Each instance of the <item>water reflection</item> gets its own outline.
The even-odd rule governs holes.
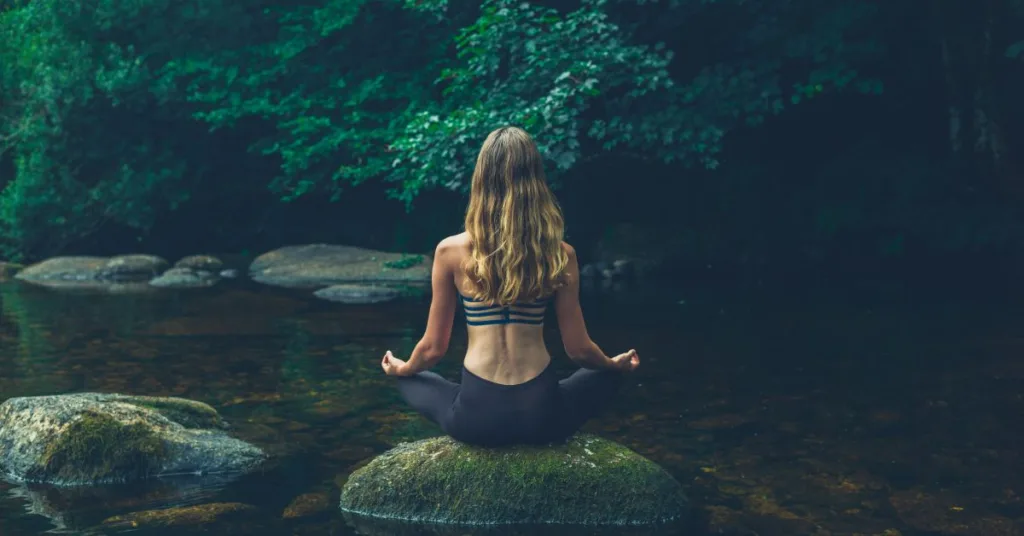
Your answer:
[[[363,536],[464,536],[468,535],[479,536],[676,536],[685,528],[683,524],[671,524],[648,526],[575,527],[556,525],[487,526],[461,526],[413,524],[354,515],[345,513],[344,517],[347,524]]]
[[[113,515],[153,508],[178,507],[205,503],[215,499],[234,478],[226,476],[214,475],[202,478],[177,478],[161,479],[139,484],[68,488],[33,484],[12,484],[7,491],[9,497],[19,499],[28,514],[44,517],[52,524],[51,533],[75,533],[89,530],[101,524],[103,520]]]

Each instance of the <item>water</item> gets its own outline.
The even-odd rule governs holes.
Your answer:
[[[721,291],[654,288],[612,296],[588,296],[584,304],[591,334],[609,353],[637,347],[643,364],[610,412],[586,429],[622,443],[662,465],[686,486],[696,513],[687,526],[664,534],[807,535],[1012,535],[1024,530],[1024,461],[1020,420],[1024,412],[1024,308],[958,297],[906,300],[884,289],[870,294],[746,294]],[[264,472],[233,481],[184,481],[137,487],[71,491],[0,484],[0,535],[27,536],[49,531],[80,534],[112,515],[163,507],[216,503],[245,503],[256,508],[207,529],[213,534],[356,535],[336,509],[340,486],[353,468],[400,441],[431,436],[439,431],[406,409],[377,363],[386,349],[406,356],[422,332],[425,302],[357,307],[320,302],[303,291],[285,291],[233,281],[209,290],[131,295],[72,294],[9,283],[0,284],[0,398],[87,390],[187,397],[212,404],[232,423],[236,434],[271,450],[281,462]],[[454,378],[465,343],[464,327],[457,322],[451,352],[439,369]],[[304,493],[311,503],[327,504],[310,516],[282,519],[286,507]],[[560,349],[554,323],[549,321],[550,348]],[[395,527],[370,527],[368,533],[399,534]],[[157,530],[141,526],[131,534],[156,535]],[[562,355],[560,370],[571,370]]]

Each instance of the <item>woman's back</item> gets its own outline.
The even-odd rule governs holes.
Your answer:
[[[498,384],[511,385],[524,383],[540,375],[550,362],[551,358],[543,337],[544,316],[554,301],[554,294],[536,299],[518,301],[507,306],[494,305],[472,298],[473,290],[465,286],[466,276],[463,267],[470,254],[471,247],[469,234],[463,233],[450,238],[452,270],[455,276],[452,282],[457,292],[457,299],[465,317],[468,334],[468,344],[464,364],[467,370],[479,377]]]

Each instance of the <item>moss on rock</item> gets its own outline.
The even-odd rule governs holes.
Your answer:
[[[512,524],[636,525],[662,523],[680,518],[685,513],[686,501],[680,484],[661,467],[619,444],[581,433],[564,444],[541,447],[520,447],[497,449],[479,448],[460,443],[448,437],[438,437],[401,445],[383,454],[351,475],[342,491],[341,510],[351,514],[410,521],[466,525]]]
[[[150,427],[142,423],[124,423],[98,412],[86,411],[70,424],[67,432],[46,447],[43,454],[42,467],[47,480],[68,481],[88,481],[99,482],[124,480],[128,477],[141,478],[146,475],[150,464],[166,456],[166,446]]]
[[[260,448],[228,435],[223,429],[228,427],[213,408],[200,402],[185,399],[94,393],[75,393],[62,395],[11,398],[0,404],[0,472],[15,480],[71,486],[130,481],[161,475],[199,475],[245,473],[254,470],[266,460],[266,453]]]
[[[188,428],[198,429],[227,428],[226,424],[214,408],[204,403],[187,399],[177,398],[159,397],[133,396],[123,398],[124,402],[156,411],[168,419]]]

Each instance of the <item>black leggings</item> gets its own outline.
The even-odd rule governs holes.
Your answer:
[[[451,382],[428,370],[408,377],[398,377],[398,388],[405,401],[417,411],[440,426],[445,433],[462,442],[484,446],[498,446],[516,444],[540,444],[562,441],[570,437],[588,420],[606,408],[622,384],[624,375],[620,371],[580,369],[560,381],[549,366],[538,376],[522,384],[506,385],[491,382],[475,375],[463,367],[461,384]]]

